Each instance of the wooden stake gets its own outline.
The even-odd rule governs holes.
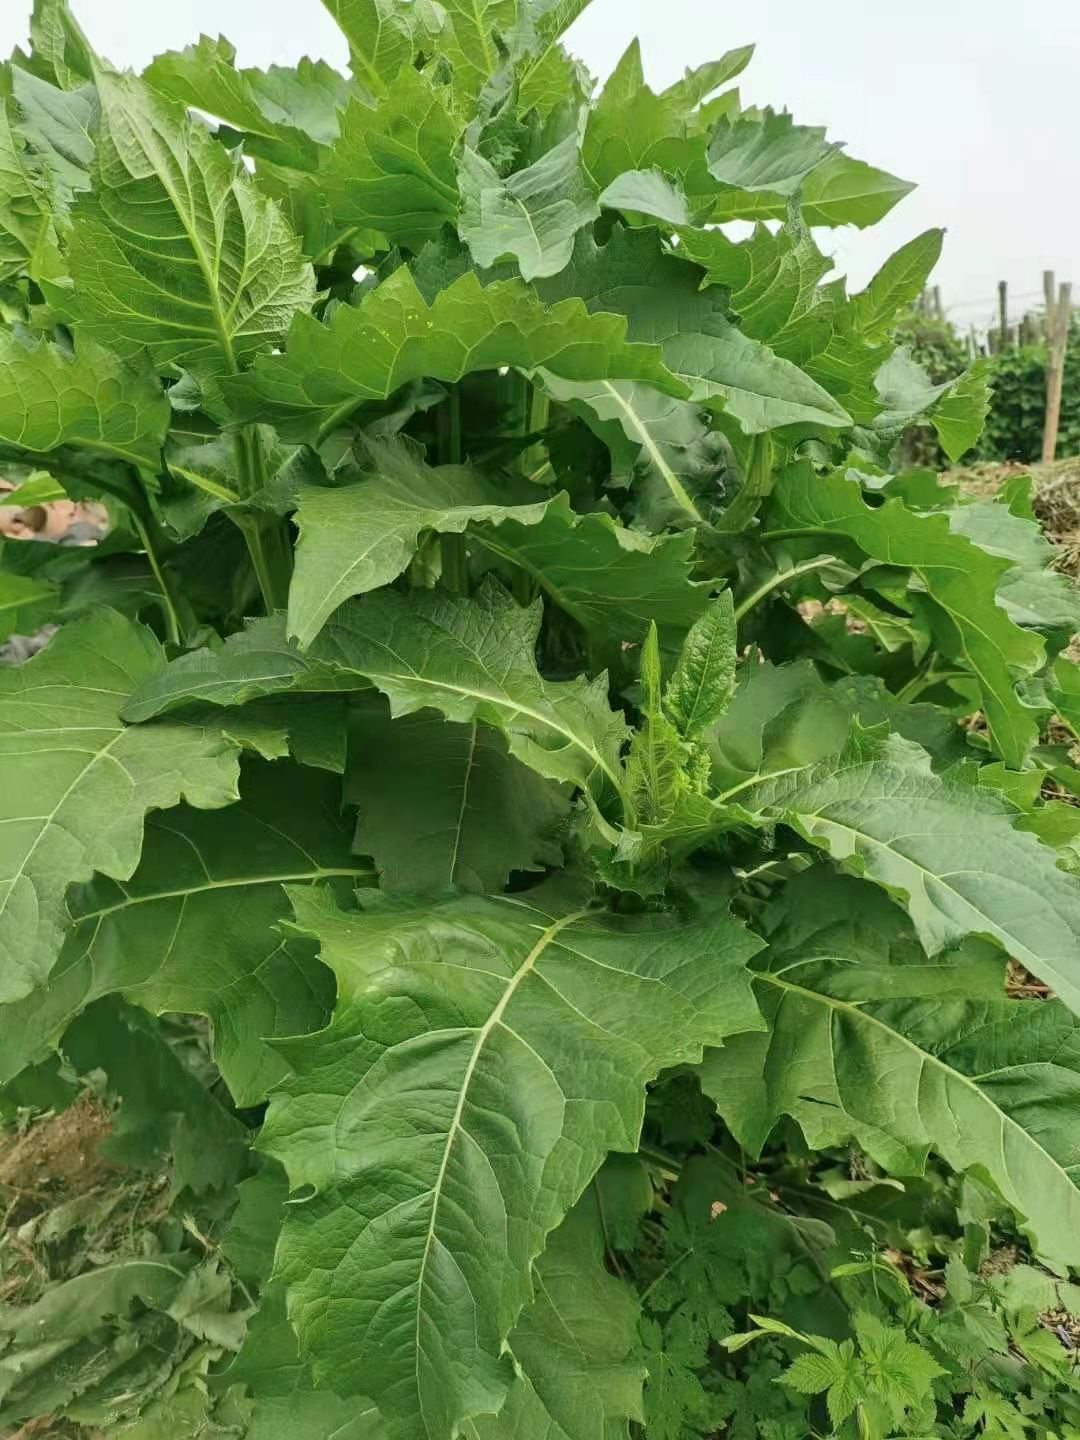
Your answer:
[[[1064,365],[1068,344],[1072,309],[1071,284],[1064,281],[1059,288],[1056,304],[1047,305],[1047,332],[1046,405],[1042,451],[1042,463],[1052,463],[1056,455],[1062,394]]]
[[[1008,310],[1007,295],[1007,281],[1003,280],[998,282],[999,302],[999,349],[1003,351],[1009,348]]]

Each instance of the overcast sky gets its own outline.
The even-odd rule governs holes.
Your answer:
[[[606,76],[632,36],[640,35],[650,82],[668,84],[685,68],[752,39],[758,53],[740,82],[745,101],[790,108],[798,121],[825,125],[853,154],[918,183],[920,188],[872,232],[825,232],[818,238],[859,285],[890,250],[931,224],[948,227],[945,254],[935,277],[957,324],[984,323],[995,311],[997,280],[1007,278],[1018,309],[1037,303],[1045,267],[1080,284],[1080,0],[756,0],[752,6],[709,0],[595,0],[570,33],[571,46],[597,76]],[[154,54],[220,30],[236,44],[242,64],[290,63],[306,52],[345,67],[345,44],[318,0],[74,0],[74,9],[98,49],[116,63],[141,68]],[[23,40],[30,0],[0,0],[0,54]]]

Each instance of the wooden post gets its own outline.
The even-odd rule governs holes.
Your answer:
[[[1011,347],[1011,335],[1008,312],[1008,286],[1007,281],[1001,280],[998,285],[1000,338],[1000,350],[1004,351]]]
[[[934,313],[937,319],[943,322],[945,318],[942,300],[941,289],[939,285],[934,285],[932,291]]]
[[[1043,283],[1046,320],[1045,331],[1048,344],[1051,338],[1052,316],[1055,309],[1057,288],[1054,270],[1045,270],[1043,274]]]
[[[1042,463],[1052,463],[1056,455],[1062,393],[1064,364],[1067,351],[1072,309],[1071,284],[1063,282],[1060,286],[1055,304],[1047,307],[1047,323],[1046,408],[1042,450]]]

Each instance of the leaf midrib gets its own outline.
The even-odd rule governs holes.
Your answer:
[[[800,995],[831,1010],[844,1013],[882,1031],[917,1055],[922,1066],[929,1064],[941,1070],[944,1074],[973,1092],[981,1104],[985,1106],[999,1119],[999,1123],[1009,1126],[1046,1159],[1073,1191],[1078,1188],[1065,1168],[1035,1137],[989,1098],[972,1078],[955,1069],[859,1005],[834,998],[783,979],[771,972],[760,972],[754,976],[754,980],[774,985],[782,990]],[[844,1113],[858,1124],[875,1123],[860,1120],[845,1108]],[[927,1141],[931,1148],[935,1148],[932,1141]]]
[[[431,1215],[417,1277],[415,1345],[415,1373],[416,1392],[422,1413],[423,1407],[420,1365],[424,1352],[421,1339],[422,1305],[426,1270],[434,1241],[442,1194],[451,1155],[458,1135],[461,1130],[465,1106],[472,1080],[489,1037],[500,1024],[508,1006],[521,983],[532,972],[543,953],[563,930],[588,916],[588,910],[578,910],[553,921],[544,929],[516,972],[510,977],[503,994],[478,1032],[461,1082],[457,1104],[448,1129],[438,1173],[431,1191]]]
[[[81,926],[91,921],[99,921],[115,913],[139,905],[171,899],[186,899],[193,895],[218,890],[269,885],[298,884],[332,878],[361,876],[374,877],[375,871],[369,866],[358,865],[349,867],[330,867],[312,866],[302,871],[231,877],[178,887],[174,889],[135,894],[125,893],[124,899],[112,904],[80,913],[74,917],[76,926]]]

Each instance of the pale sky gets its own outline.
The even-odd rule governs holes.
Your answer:
[[[570,46],[600,78],[608,73],[631,37],[640,35],[650,82],[667,85],[686,67],[753,40],[758,52],[739,83],[746,101],[789,108],[800,123],[822,124],[855,155],[918,183],[919,188],[874,230],[821,232],[818,239],[856,284],[862,284],[891,250],[931,224],[948,227],[944,257],[935,276],[954,321],[982,325],[996,312],[997,281],[1007,278],[1017,311],[1039,302],[1044,268],[1080,283],[1080,0],[756,0],[751,6],[705,0],[596,0],[569,33]],[[306,52],[345,67],[346,46],[319,0],[74,0],[75,11],[97,49],[116,63],[141,68],[154,54],[221,31],[237,46],[241,64],[291,63]],[[30,0],[0,0],[0,54],[24,40]]]

